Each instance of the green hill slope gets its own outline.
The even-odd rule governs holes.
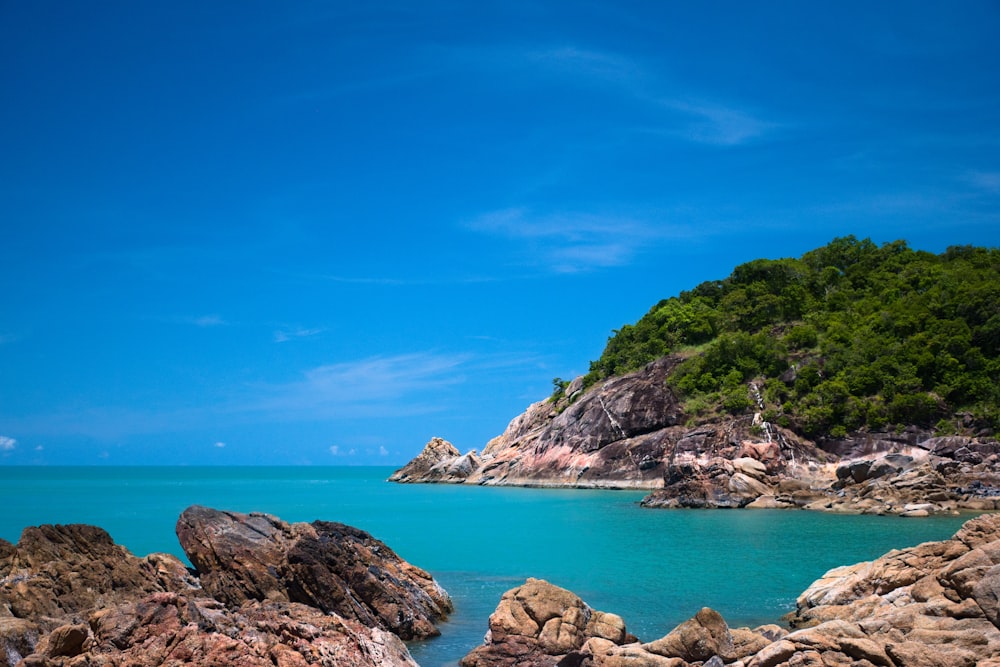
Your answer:
[[[908,425],[932,427],[943,433],[1000,428],[1000,248],[954,247],[939,255],[913,250],[903,240],[881,245],[851,236],[835,240],[796,259],[757,260],[739,266],[724,280],[706,282],[657,304],[637,322],[614,332],[600,359],[592,363],[585,385],[638,369],[652,360],[674,352],[689,356],[667,381],[684,400],[685,411],[695,419],[728,413],[739,414],[759,409],[747,383],[756,384],[765,408],[763,420],[783,425],[811,438],[840,437],[858,429]]]

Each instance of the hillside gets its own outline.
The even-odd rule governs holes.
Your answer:
[[[945,434],[999,428],[1000,415],[1000,249],[953,247],[939,255],[912,250],[902,241],[881,245],[847,236],[795,259],[757,260],[736,267],[727,279],[702,283],[695,288],[660,302],[636,323],[616,331],[584,380],[585,386],[639,369],[655,359],[675,352],[688,357],[668,379],[690,419],[697,420],[725,414],[738,415],[757,410],[756,398],[746,385],[754,382],[766,407],[762,418],[812,439],[843,436],[863,428],[919,426]]]

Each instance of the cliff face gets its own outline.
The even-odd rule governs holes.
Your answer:
[[[1000,508],[1000,444],[993,438],[953,437],[941,438],[917,428],[888,432],[857,432],[846,438],[816,443],[762,420],[758,414],[692,424],[665,380],[681,359],[671,356],[659,359],[638,372],[614,378],[583,393],[580,378],[570,384],[563,399],[538,401],[509,423],[504,433],[489,442],[480,456],[474,451],[463,455],[449,443],[435,437],[418,457],[390,477],[391,481],[604,488],[641,488],[653,491],[643,504],[649,507],[803,507],[824,511],[890,513],[918,516],[964,509],[991,510]]]

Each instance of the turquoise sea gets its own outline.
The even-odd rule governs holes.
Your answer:
[[[303,467],[105,467],[73,468],[0,466],[0,538],[16,542],[23,527],[45,523],[91,523],[107,529],[115,540],[138,555],[161,551],[183,556],[174,534],[175,521],[184,508],[194,503],[233,511],[266,511],[288,521],[336,520],[367,530],[412,563],[430,571],[453,597],[457,613],[441,627],[442,637],[410,646],[422,667],[452,665],[483,638],[489,617],[503,592],[533,575],[573,590],[594,608],[621,614],[632,632],[646,641],[659,637],[704,606],[714,607],[734,626],[774,622],[794,607],[795,596],[831,567],[872,559],[889,550],[948,537],[970,516],[918,519],[826,515],[802,511],[651,510],[638,507],[642,492],[471,487],[436,485],[400,485],[384,482],[393,468]]]

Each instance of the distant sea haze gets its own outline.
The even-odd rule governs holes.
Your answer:
[[[398,485],[385,482],[392,468],[290,467],[266,468],[177,467],[95,468],[0,467],[0,538],[16,543],[23,527],[45,523],[91,523],[107,529],[115,540],[140,556],[160,550],[184,557],[173,531],[180,511],[193,504],[243,512],[264,511],[289,521],[336,520],[367,530],[409,561],[430,571],[454,598],[456,612],[437,639],[410,645],[415,658],[424,667],[452,664],[482,641],[489,617],[503,593],[533,575],[577,592],[593,608],[622,615],[632,633],[647,641],[661,636],[706,605],[718,610],[733,627],[775,622],[794,607],[795,597],[830,568],[874,558],[889,550],[948,537],[970,516],[938,517],[916,520],[871,516],[847,516],[791,510],[653,510],[638,507],[643,492],[470,487],[443,485]]]

